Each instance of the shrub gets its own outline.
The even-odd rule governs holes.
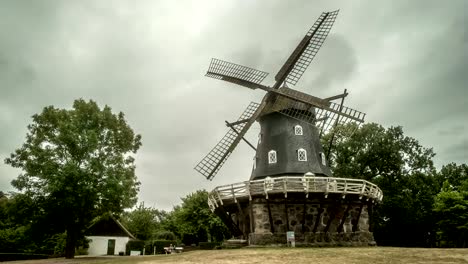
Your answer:
[[[141,251],[145,246],[145,241],[139,240],[130,240],[126,245],[126,255],[130,255],[130,251],[136,250]]]
[[[218,242],[200,242],[199,245],[200,249],[209,250],[215,249],[216,247],[220,246],[220,243]]]
[[[41,254],[21,253],[0,253],[0,262],[7,261],[25,260],[40,259],[47,259],[49,255]]]
[[[155,238],[158,240],[176,240],[176,236],[173,232],[169,231],[160,231],[155,234]]]
[[[145,246],[145,253],[148,254],[148,255],[153,253],[154,247],[156,247],[156,254],[165,254],[164,247],[168,247],[172,244],[174,247],[177,243],[177,241],[175,240],[155,240],[153,241],[147,241],[147,242]]]

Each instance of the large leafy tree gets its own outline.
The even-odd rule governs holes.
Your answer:
[[[447,182],[454,190],[457,190],[463,186],[468,178],[468,166],[467,164],[463,164],[457,165],[458,164],[452,162],[443,166],[437,175],[438,181],[441,187],[442,187],[443,183]]]
[[[437,222],[437,230],[438,236],[441,241],[442,246],[448,246],[467,247],[468,233],[468,166],[465,164],[458,165],[454,163],[450,163],[443,166],[441,170],[437,173],[438,183],[442,182],[442,186],[441,190],[436,196],[434,200],[434,210]]]
[[[443,246],[467,247],[468,233],[468,181],[467,181],[456,189],[450,185],[446,180],[440,193],[435,197],[434,208],[438,222],[437,221],[438,234],[443,243]]]
[[[208,192],[204,190],[199,190],[188,195],[184,198],[182,198],[182,204],[179,206],[175,206],[174,209],[162,223],[162,227],[166,230],[172,231],[180,237],[184,243],[189,244],[201,242],[209,240],[214,241],[223,241],[224,239],[229,237],[229,231],[225,225],[219,217],[212,213],[208,206],[207,200],[208,198]]]
[[[435,175],[435,170],[432,159],[435,155],[431,148],[423,148],[416,139],[404,135],[402,127],[394,127],[386,128],[374,123],[370,123],[357,127],[353,124],[338,128],[322,138],[324,146],[328,146],[332,138],[334,139],[329,159],[335,177],[360,178],[376,183],[384,193],[383,203],[376,208],[374,219],[374,231],[378,243],[389,245],[421,246],[427,244],[434,232],[435,225],[432,208],[434,195],[438,193],[439,189]]]
[[[144,203],[140,203],[138,207],[133,210],[134,211],[124,213],[121,219],[122,223],[127,227],[129,231],[139,239],[144,240],[152,239],[157,232],[161,230],[161,222],[165,220],[167,213],[163,210],[159,210],[155,208],[149,207],[145,207]]]
[[[74,102],[72,109],[59,109],[52,106],[45,107],[41,113],[33,116],[33,121],[28,127],[25,143],[8,157],[5,162],[14,167],[22,169],[22,173],[16,179],[12,181],[12,185],[33,201],[35,207],[39,209],[37,213],[37,219],[42,219],[42,223],[47,223],[54,228],[65,230],[67,235],[65,254],[66,258],[73,258],[76,241],[82,236],[85,229],[94,217],[107,212],[120,213],[126,208],[131,207],[135,204],[139,183],[136,178],[134,160],[131,154],[136,152],[141,145],[141,135],[136,135],[126,121],[123,113],[113,114],[110,107],[106,106],[102,109],[93,101],[87,102],[80,99]]]

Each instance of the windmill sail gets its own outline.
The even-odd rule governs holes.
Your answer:
[[[233,144],[240,135],[231,128],[225,135],[209,153],[196,165],[195,169],[209,180],[211,180],[215,176],[229,156],[234,149]],[[260,104],[253,102],[251,102],[241,115],[238,120],[243,120],[251,118],[258,108],[259,108]],[[242,131],[248,122],[242,122],[234,125],[235,130]]]
[[[325,109],[316,109],[316,115],[317,119],[322,119],[323,121],[316,124],[317,128],[321,130],[321,134],[326,133],[332,129],[335,124],[342,125],[346,124],[350,122],[363,123],[366,114],[362,112],[356,110],[345,106],[340,106],[340,104],[335,103],[331,103],[330,108],[337,112],[332,112]],[[355,117],[353,120],[350,116]]]
[[[339,10],[331,12],[323,12],[321,15],[308,32],[282,67],[275,77],[275,80],[279,83],[278,88],[284,81],[287,83],[294,86],[299,80],[313,59],[324,42],[330,31],[338,14]]]
[[[251,85],[255,84],[259,84],[267,77],[268,73],[248,67],[225,61],[213,58],[211,62],[208,70],[205,76],[217,79],[224,80],[245,86],[252,89],[258,88]]]

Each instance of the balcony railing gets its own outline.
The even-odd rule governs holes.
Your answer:
[[[212,211],[225,203],[236,203],[238,199],[247,199],[251,200],[253,196],[263,196],[268,199],[269,195],[273,194],[284,193],[285,199],[289,193],[304,193],[306,198],[311,193],[322,193],[326,198],[330,194],[340,194],[344,197],[349,194],[359,195],[359,199],[370,199],[378,202],[382,200],[383,194],[380,188],[376,185],[367,181],[358,179],[306,176],[302,177],[292,176],[282,176],[284,177],[266,178],[259,180],[248,181],[227,185],[219,186],[209,193],[208,199],[208,203]]]

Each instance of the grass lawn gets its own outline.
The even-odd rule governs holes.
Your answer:
[[[197,263],[222,264],[233,263],[258,264],[283,263],[290,263],[299,264],[304,263],[325,264],[341,264],[345,263],[368,264],[391,263],[406,263],[410,264],[415,263],[445,263],[468,263],[468,249],[435,249],[379,247],[371,247],[367,248],[250,248],[226,250],[204,250],[192,251],[180,254],[147,256],[121,257],[79,257],[72,260],[57,259],[22,261],[15,261],[14,264],[63,264],[61,263],[74,264],[80,263],[87,264],[122,264],[139,263],[143,264],[162,263],[175,263],[180,264]]]

